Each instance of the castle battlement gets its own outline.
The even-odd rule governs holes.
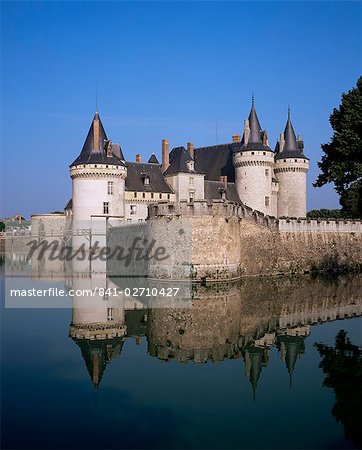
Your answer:
[[[278,218],[278,230],[281,232],[291,232],[295,233],[306,232],[312,232],[323,233],[327,232],[342,233],[362,233],[362,224],[361,220],[341,219],[311,219],[313,220],[302,218]]]
[[[159,202],[149,206],[149,219],[155,219],[163,217],[200,217],[204,216],[223,217],[227,219],[234,217],[237,218],[250,220],[262,226],[277,230],[278,224],[278,220],[274,217],[266,215],[245,205],[225,200],[214,200],[211,202],[204,200],[196,200],[192,202],[182,201],[176,203],[166,202]]]

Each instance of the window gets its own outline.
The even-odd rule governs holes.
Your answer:
[[[167,198],[170,199],[170,194],[167,194]]]
[[[134,198],[137,198],[137,192],[134,192]]]
[[[104,202],[103,205],[103,214],[109,214],[109,202]]]
[[[154,196],[154,193],[151,193],[151,197],[153,200]]]
[[[133,215],[137,213],[137,205],[130,205],[130,214]]]
[[[160,192],[159,197],[161,200],[162,198],[162,194]]]
[[[146,197],[145,193],[143,193],[142,196],[144,199]]]
[[[113,195],[113,183],[112,181],[108,181],[108,195]]]
[[[189,183],[190,185],[194,185],[194,177],[190,177],[189,179]]]
[[[268,207],[269,207],[269,196],[265,196],[265,206]]]
[[[107,308],[107,320],[109,321],[113,321],[114,319],[114,308]]]
[[[266,155],[266,152],[263,152],[263,155]]]
[[[150,183],[150,179],[147,175],[144,179],[144,185],[149,185]]]
[[[295,162],[297,162],[297,159],[295,159]]]
[[[251,152],[252,155],[254,155],[254,152]]]
[[[265,176],[269,176],[269,169],[265,169]]]

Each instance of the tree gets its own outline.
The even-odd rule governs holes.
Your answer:
[[[357,80],[357,86],[346,93],[342,95],[342,102],[338,109],[334,109],[330,117],[330,123],[334,131],[331,141],[321,146],[324,153],[321,160],[318,164],[321,172],[313,186],[320,187],[328,183],[334,183],[336,191],[340,196],[340,201],[343,215],[355,218],[362,217],[362,76]]]

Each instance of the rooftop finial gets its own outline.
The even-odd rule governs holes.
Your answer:
[[[290,120],[290,105],[288,105],[288,120]]]
[[[96,113],[98,113],[98,89],[97,76],[96,79],[95,94],[96,106],[95,104],[96,108]]]
[[[254,95],[252,91],[252,107],[254,107]]]

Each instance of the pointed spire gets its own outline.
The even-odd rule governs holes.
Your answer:
[[[159,164],[159,162],[155,154],[156,153],[152,153],[151,157],[149,158],[148,163],[157,164]]]
[[[102,163],[120,165],[124,165],[122,161],[123,155],[118,144],[114,145],[108,139],[98,112],[98,110],[96,110],[89,130],[87,136],[80,154],[76,160],[70,165],[92,163]],[[107,153],[107,147],[110,143],[112,147],[112,152]]]
[[[285,142],[284,146],[283,151],[298,151],[298,149],[296,137],[291,121],[290,114],[290,106],[288,106],[288,117],[286,125],[284,132],[284,138]]]
[[[248,142],[251,143],[261,144],[262,143],[261,138],[261,128],[259,120],[255,109],[254,96],[253,94],[252,97],[252,105],[248,120],[249,120],[250,133]]]

